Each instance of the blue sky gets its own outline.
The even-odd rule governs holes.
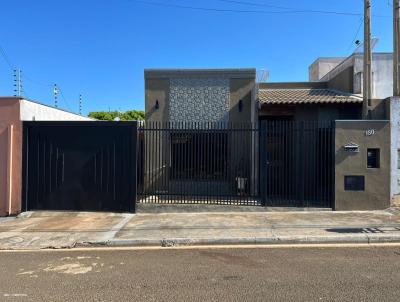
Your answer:
[[[308,67],[317,57],[349,55],[353,51],[352,43],[362,20],[359,15],[348,15],[313,13],[287,13],[287,9],[253,5],[217,0],[192,1],[186,0],[56,0],[28,0],[10,1],[2,0],[0,14],[0,45],[7,55],[9,62],[22,70],[25,77],[23,83],[26,97],[53,105],[52,84],[58,83],[65,97],[60,99],[60,107],[78,112],[78,95],[83,94],[85,115],[88,111],[115,109],[144,109],[144,68],[189,68],[252,67],[270,70],[270,81],[302,81],[308,79]],[[285,7],[295,10],[317,10],[358,13],[363,13],[363,0],[242,0],[251,3]],[[392,51],[392,0],[372,0],[374,17],[372,23],[373,35],[381,39],[375,51]],[[13,75],[9,65],[0,55],[0,95],[13,95]],[[236,10],[235,12],[202,10],[163,6],[158,3],[225,10]],[[356,38],[362,39],[363,31],[361,27]]]

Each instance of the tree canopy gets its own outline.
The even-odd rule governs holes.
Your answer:
[[[144,120],[145,116],[145,114],[143,110],[129,110],[124,112],[112,111],[105,111],[89,112],[88,116],[95,119],[99,120],[112,121],[117,117],[119,117],[121,121],[143,120]]]

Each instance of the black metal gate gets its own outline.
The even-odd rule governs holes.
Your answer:
[[[334,193],[334,122],[325,122],[311,121],[307,122],[285,121],[262,121],[258,124],[244,123],[192,123],[188,122],[172,123],[146,122],[139,125],[138,168],[138,202],[145,203],[174,204],[257,205],[291,207],[331,207]]]
[[[134,212],[136,199],[136,162],[137,122],[118,123],[114,122],[96,122],[24,122],[23,182],[23,204],[24,210],[76,210],[99,211],[125,211]]]
[[[237,124],[227,123],[210,123],[182,122],[170,123],[146,122],[139,127],[138,180],[138,202],[145,203],[174,204],[207,204],[230,205],[262,205],[258,189],[258,151],[255,146],[258,138],[258,126],[248,123]]]
[[[328,121],[261,121],[260,126],[261,141],[260,148],[260,158],[261,192],[266,206],[324,207],[332,207],[334,196],[334,163],[335,159],[334,150],[334,122]]]

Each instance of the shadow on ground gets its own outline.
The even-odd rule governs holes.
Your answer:
[[[400,232],[400,228],[399,227],[383,228],[378,227],[374,228],[332,228],[326,229],[326,231],[334,233],[345,234],[359,233],[376,234],[382,234],[387,233]]]

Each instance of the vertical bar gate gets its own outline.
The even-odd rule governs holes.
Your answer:
[[[138,201],[142,203],[181,204],[253,205],[303,207],[330,207],[333,201],[334,173],[334,123],[315,121],[300,122],[290,121],[262,121],[258,124],[244,123],[208,123],[186,122],[169,123],[149,122],[143,123],[139,126],[138,161]]]
[[[187,204],[262,205],[258,190],[258,147],[258,126],[250,123],[235,124],[231,123],[211,123],[183,122],[171,123],[145,122],[139,128],[139,144],[138,173],[139,177],[138,194],[138,200],[142,203]]]
[[[332,207],[334,196],[334,122],[328,121],[261,121],[261,148],[260,152],[262,177],[262,192],[265,205],[272,206],[321,207]]]

